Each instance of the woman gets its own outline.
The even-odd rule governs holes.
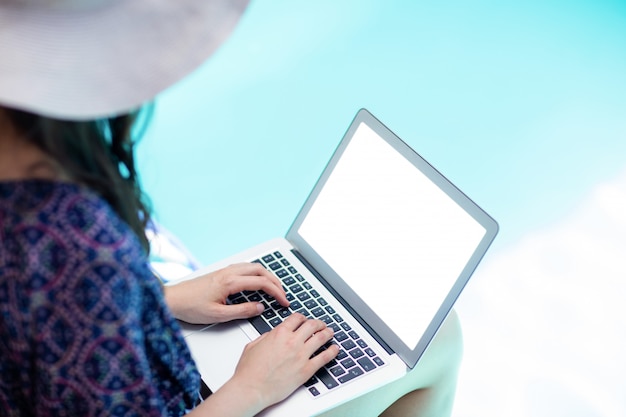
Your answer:
[[[193,415],[250,416],[283,399],[338,353],[334,345],[311,359],[311,355],[332,338],[333,332],[322,323],[293,313],[284,323],[247,345],[231,380],[198,405],[199,376],[175,320],[211,324],[260,314],[258,303],[226,305],[227,295],[244,290],[264,290],[285,306],[289,304],[277,278],[256,264],[237,264],[203,277],[163,289],[146,264],[149,244],[144,230],[151,216],[138,182],[133,156],[133,140],[141,130],[144,113],[136,109],[195,67],[215,49],[235,23],[245,5],[235,1],[66,1],[48,2],[43,0],[0,2],[0,158],[0,411],[7,416],[42,415]],[[458,342],[458,325],[452,317],[433,344],[433,360],[425,360],[405,379],[334,411],[339,415],[356,410],[379,413],[392,404],[385,413],[392,415],[410,415],[417,411],[449,414],[459,356]],[[380,410],[367,403],[373,399]]]

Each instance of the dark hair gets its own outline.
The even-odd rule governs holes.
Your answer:
[[[149,243],[145,233],[145,229],[150,219],[150,205],[147,198],[141,189],[134,159],[134,149],[136,142],[143,133],[152,113],[152,105],[148,105],[141,110],[123,115],[86,121],[72,121],[56,119],[18,110],[5,108],[6,113],[11,122],[21,135],[55,160],[70,177],[74,181],[87,186],[104,198],[137,235],[144,249],[149,253]]]

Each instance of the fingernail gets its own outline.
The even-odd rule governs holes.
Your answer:
[[[262,313],[265,309],[264,305],[261,303],[257,303],[257,309],[258,313]]]

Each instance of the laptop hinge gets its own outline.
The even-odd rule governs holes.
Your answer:
[[[386,351],[387,353],[391,355],[395,353],[387,344],[369,325],[327,282],[317,270],[310,265],[304,257],[295,249],[291,249],[291,251],[325,287],[353,316],[374,338]]]

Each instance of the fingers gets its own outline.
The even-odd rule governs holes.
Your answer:
[[[306,369],[306,374],[309,376],[337,356],[339,352],[339,347],[334,344],[318,353],[320,348],[332,339],[334,335],[334,331],[327,327],[325,323],[319,320],[307,319],[302,315],[298,313],[294,313],[274,330],[278,330],[280,327],[294,337],[297,345],[299,345],[307,361],[303,369]],[[315,356],[312,355],[317,352]]]
[[[334,344],[331,345],[326,349],[319,351],[319,349],[332,339],[334,334],[333,330],[324,326],[325,328],[311,335],[304,344],[305,353],[309,359],[307,366],[308,368],[308,372],[312,373],[316,371],[331,360],[336,357],[339,351],[339,347]]]
[[[329,362],[336,357],[339,352],[339,346],[334,344],[310,359],[310,366],[315,370],[320,368]]]
[[[294,313],[287,318],[280,326],[294,333],[298,342],[303,343],[308,343],[312,345],[313,349],[311,353],[330,340],[334,334],[333,330],[327,327],[325,323],[319,320],[308,319],[299,313]]]
[[[276,276],[261,265],[257,263],[251,262],[249,263],[241,263],[232,265],[232,267],[239,269],[242,275],[259,276],[265,276],[277,286],[282,288],[282,285],[280,281]]]
[[[338,347],[333,345],[324,350],[320,349],[332,336],[332,329],[326,328],[325,324],[318,320],[309,320],[299,313],[294,313],[283,322],[271,331],[265,333],[253,341],[247,344],[240,359],[232,379],[236,382],[237,386],[246,386],[254,392],[256,397],[262,398],[266,401],[265,406],[281,401],[312,376],[318,369],[337,355]]]
[[[332,330],[327,327],[325,323],[318,320],[311,320],[307,319],[295,332],[301,342],[307,342],[313,345],[317,345],[315,349],[327,342],[332,337],[334,333]]]
[[[293,332],[296,330],[307,320],[305,316],[299,313],[293,313],[288,317],[279,325]]]
[[[282,287],[277,287],[268,281],[265,277],[255,276],[242,276],[232,283],[231,288],[233,293],[248,290],[260,290],[272,296],[282,305],[286,307],[289,306],[289,301],[287,300],[285,292]]]
[[[244,302],[246,303],[227,305],[219,305],[216,313],[223,321],[230,320],[251,318],[260,314],[264,311],[265,307],[261,303],[255,302]]]
[[[229,266],[232,273],[239,275],[237,279],[232,282],[231,289],[233,293],[246,290],[262,290],[276,299],[279,303],[285,307],[289,305],[285,292],[279,279],[273,274],[257,263],[242,263]]]

